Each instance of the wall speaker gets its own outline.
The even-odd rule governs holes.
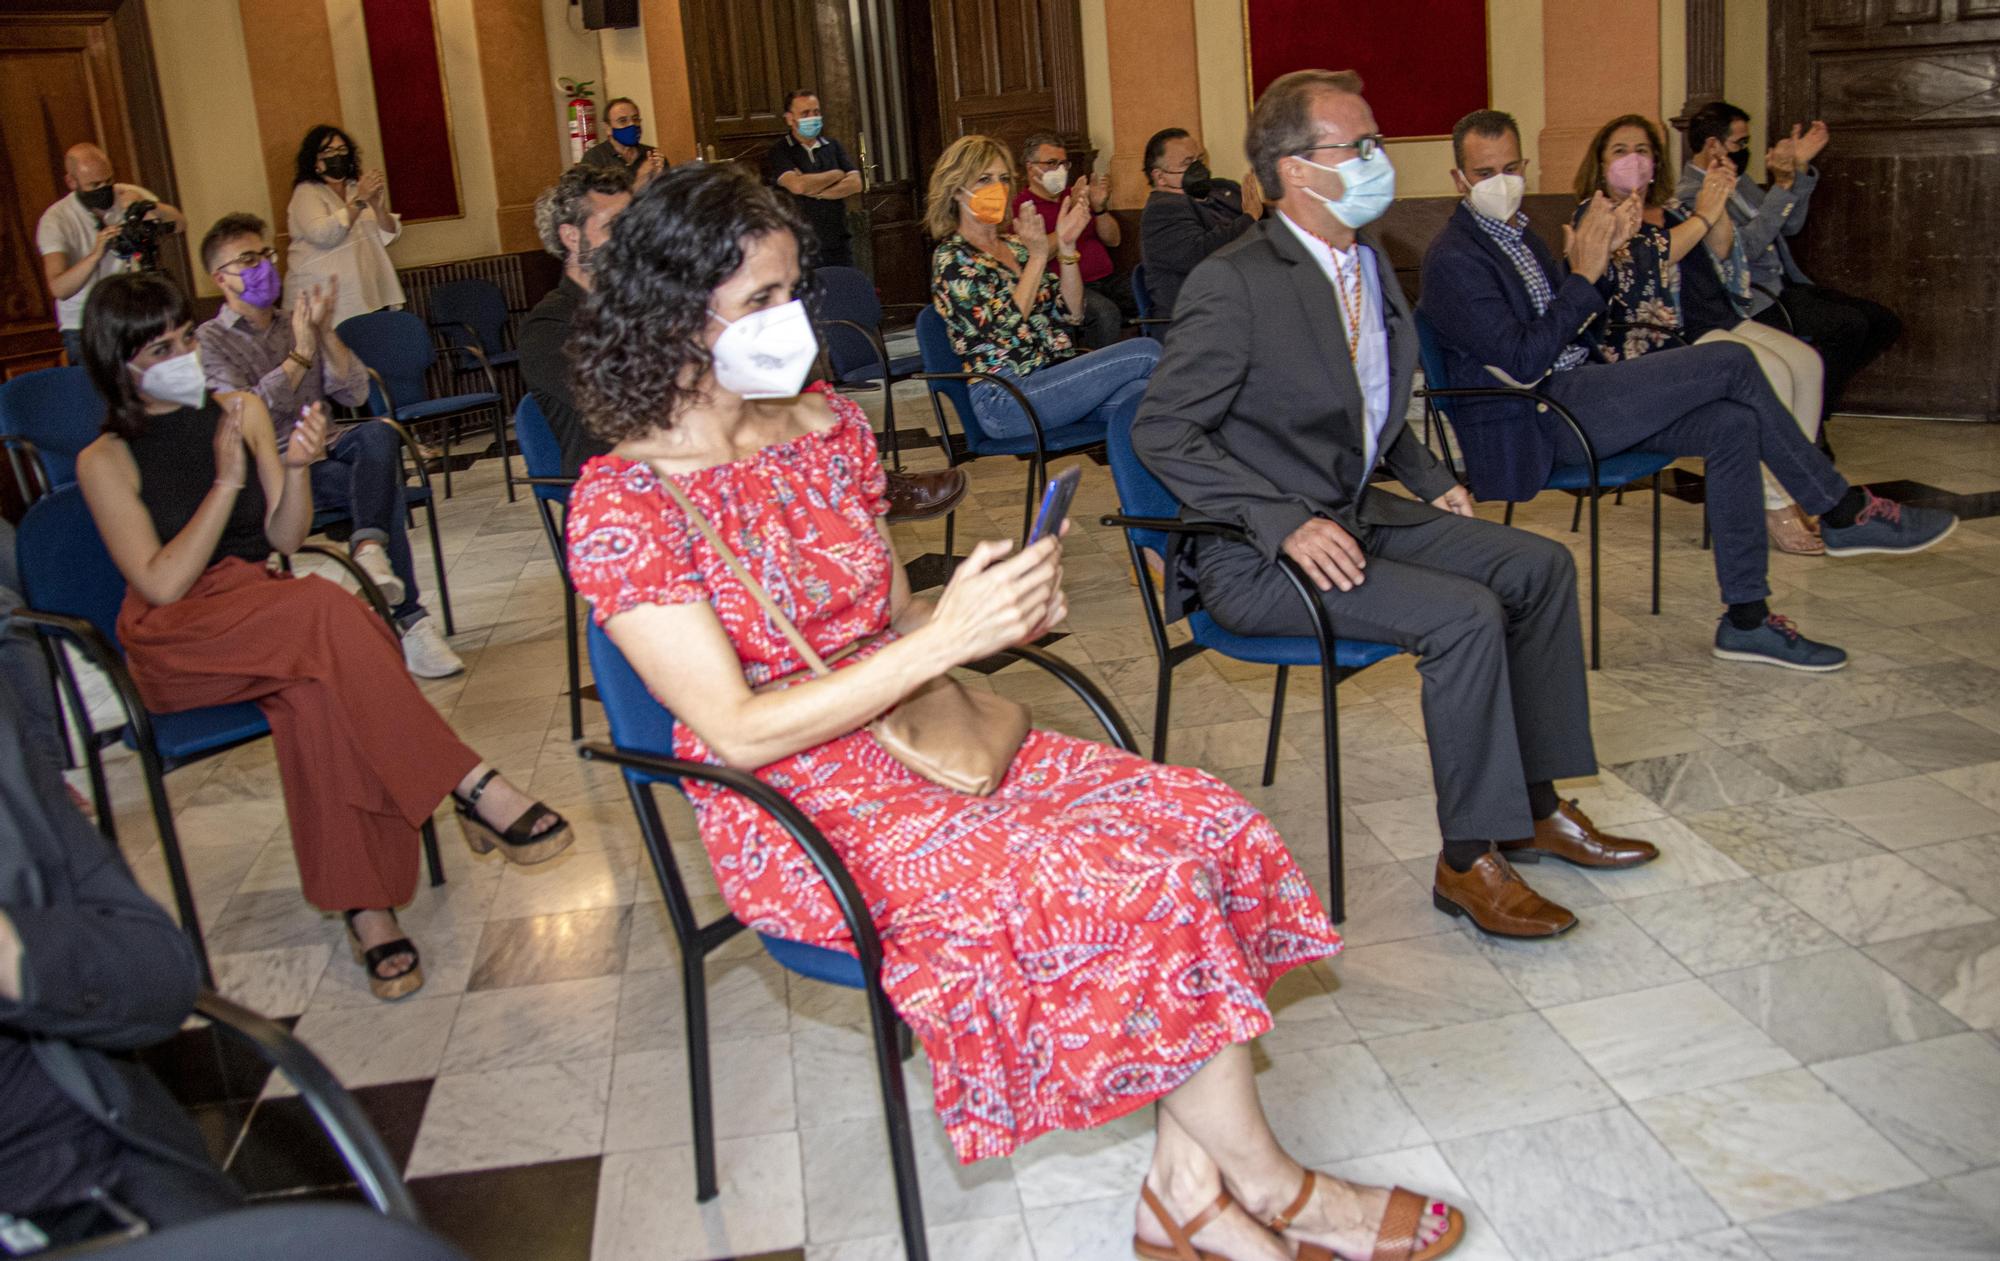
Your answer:
[[[594,30],[637,27],[640,23],[639,0],[581,0],[584,28]]]

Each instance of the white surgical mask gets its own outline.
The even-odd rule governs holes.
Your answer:
[[[717,382],[724,388],[747,399],[789,398],[800,394],[818,351],[818,340],[803,302],[797,298],[787,303],[755,311],[731,323],[712,310],[708,314],[727,325],[711,352]]]
[[[139,374],[139,389],[147,397],[192,408],[200,407],[205,400],[206,392],[205,378],[198,349],[181,356],[154,364]]]
[[[1358,229],[1380,217],[1395,198],[1395,170],[1380,143],[1367,159],[1356,157],[1331,167],[1294,155],[1297,160],[1316,169],[1338,174],[1343,181],[1344,193],[1339,199],[1331,199],[1310,188],[1304,189],[1309,195],[1321,201],[1331,214],[1350,229]]]
[[[1060,195],[1068,185],[1068,173],[1066,169],[1059,167],[1042,173],[1038,178],[1042,186],[1052,197]]]
[[[1483,217],[1503,223],[1509,223],[1519,209],[1525,190],[1525,178],[1520,174],[1502,173],[1491,176],[1472,185],[1466,199],[1473,211]]]

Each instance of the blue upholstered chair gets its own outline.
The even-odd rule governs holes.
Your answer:
[[[1145,556],[1148,551],[1162,561],[1166,575],[1176,573],[1186,541],[1200,536],[1244,540],[1243,532],[1226,524],[1181,521],[1181,504],[1136,456],[1129,423],[1113,424],[1108,445],[1111,468],[1122,512],[1101,519],[1104,525],[1123,527],[1158,665],[1152,759],[1165,761],[1170,720],[1172,673],[1177,665],[1209,649],[1236,660],[1277,667],[1262,784],[1273,783],[1289,672],[1292,667],[1321,667],[1325,789],[1330,863],[1330,913],[1336,924],[1344,919],[1344,881],[1336,688],[1340,680],[1404,650],[1389,643],[1339,638],[1313,584],[1293,560],[1281,554],[1277,565],[1306,607],[1315,632],[1308,636],[1244,636],[1223,628],[1200,608],[1185,614],[1190,639],[1178,645],[1169,643],[1162,594]]]
[[[1426,387],[1416,393],[1424,398],[1428,423],[1432,413],[1451,427],[1457,425],[1448,400],[1462,398],[1526,397],[1567,425],[1585,453],[1585,463],[1554,465],[1544,487],[1578,494],[1579,511],[1587,499],[1589,517],[1590,657],[1592,670],[1600,667],[1599,586],[1599,502],[1605,490],[1617,491],[1640,481],[1649,481],[1653,492],[1651,613],[1658,615],[1660,604],[1661,499],[1659,474],[1678,457],[1633,450],[1601,459],[1572,413],[1557,401],[1535,390],[1492,382],[1470,387],[1449,380],[1442,347],[1434,327],[1420,310],[1414,314]],[[1449,440],[1441,424],[1437,429],[1447,465],[1453,464]],[[1514,503],[1507,503],[1504,520],[1511,525]]]
[[[926,308],[923,303],[882,304],[872,278],[854,267],[830,266],[813,270],[812,316],[825,347],[833,382],[838,386],[879,387],[883,390],[883,426],[893,467],[901,469],[899,434],[894,415],[893,386],[911,378],[924,367],[921,355],[890,356],[880,327],[888,310],[915,312]]]
[[[515,500],[514,480],[506,429],[508,416],[497,382],[489,367],[483,372],[486,390],[432,398],[425,377],[438,356],[432,337],[422,320],[408,311],[384,310],[353,317],[338,325],[338,337],[362,359],[371,379],[369,405],[375,414],[389,417],[406,426],[434,420],[443,422],[445,497],[451,496],[451,444],[458,419],[481,412],[490,415],[494,438],[499,446],[508,501]],[[476,356],[484,352],[468,346],[462,352]]]
[[[524,394],[514,412],[514,429],[529,477],[520,480],[529,486],[565,589],[564,612],[569,714],[572,741],[582,739],[580,660],[577,596],[568,574],[565,535],[568,497],[576,479],[563,476],[562,452],[557,437],[532,394]]]
[[[610,723],[613,745],[584,745],[582,756],[619,765],[675,933],[682,962],[697,1200],[706,1202],[718,1194],[706,1011],[705,958],[745,927],[732,914],[701,924],[687,894],[653,790],[662,786],[678,790],[689,780],[717,785],[742,795],[777,822],[812,863],[842,915],[855,947],[852,953],[759,935],[767,952],[790,972],[834,985],[862,990],[867,999],[905,1252],[908,1261],[928,1261],[907,1099],[899,1061],[908,1054],[908,1035],[881,988],[882,947],[864,897],[838,855],[808,816],[784,795],[746,771],[676,759],[673,754],[674,716],[658,703],[612,641],[593,621],[587,633],[593,674]],[[998,655],[1031,663],[1053,674],[1093,711],[1113,742],[1132,752],[1133,740],[1109,702],[1076,670],[1050,655],[1025,645]]]
[[[0,383],[0,435],[17,437],[33,443],[49,488],[71,485],[76,481],[75,464],[77,453],[100,435],[107,407],[83,367],[50,368],[24,373]],[[16,468],[17,479],[23,470]]]
[[[127,586],[104,545],[77,485],[55,488],[29,508],[18,528],[16,551],[26,606],[10,615],[42,636],[70,711],[77,718],[101,832],[116,845],[115,821],[100,754],[105,743],[122,739],[140,759],[181,925],[194,944],[207,983],[214,984],[165,781],[166,773],[268,735],[271,729],[256,705],[247,702],[167,713],[147,711],[125,665],[115,626]],[[124,710],[126,725],[105,734],[89,730],[88,712],[67,654],[56,649],[65,642],[110,679]],[[342,550],[309,543],[300,549],[331,559],[353,577],[370,606],[395,630],[388,608],[378,589]],[[421,834],[433,886],[444,881],[433,823],[426,819]]]

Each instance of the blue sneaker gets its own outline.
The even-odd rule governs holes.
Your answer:
[[[1744,631],[1733,626],[1725,613],[1719,624],[1712,653],[1718,659],[1768,664],[1808,672],[1833,672],[1845,667],[1849,658],[1844,650],[1805,638],[1786,617],[1772,613],[1757,627]]]
[[[1956,516],[1946,510],[1903,505],[1877,496],[1863,487],[1867,502],[1851,526],[1835,527],[1822,520],[1821,535],[1827,556],[1847,556],[1876,553],[1903,554],[1922,551],[1951,534],[1958,523]]]

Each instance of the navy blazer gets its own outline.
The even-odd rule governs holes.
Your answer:
[[[1599,287],[1561,267],[1531,229],[1523,239],[1549,279],[1555,297],[1546,312],[1537,317],[1529,290],[1506,251],[1473,221],[1473,213],[1461,203],[1428,249],[1422,265],[1419,309],[1438,332],[1450,385],[1463,388],[1507,384],[1486,370],[1491,364],[1519,383],[1532,386],[1550,373],[1561,352],[1573,343],[1597,344],[1591,328],[1607,308]],[[1526,501],[1542,491],[1555,461],[1555,420],[1526,399],[1451,399],[1449,409],[1464,458],[1469,486],[1477,498]]]

